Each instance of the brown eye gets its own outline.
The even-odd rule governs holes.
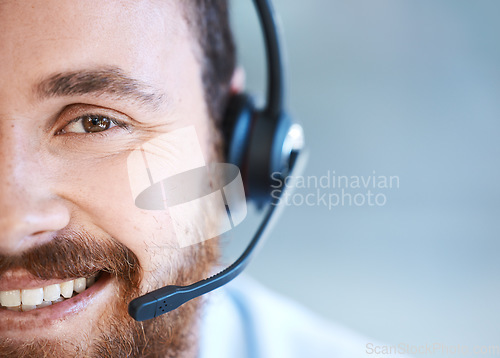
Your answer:
[[[112,121],[109,119],[103,116],[97,116],[93,115],[95,116],[86,116],[82,117],[82,125],[85,132],[90,133],[101,132],[106,130],[110,128]]]
[[[84,115],[72,121],[61,130],[61,133],[78,133],[82,134],[89,133],[96,133],[103,132],[117,125],[117,121],[105,116],[101,115]]]

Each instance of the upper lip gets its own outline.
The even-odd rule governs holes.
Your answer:
[[[28,289],[38,288],[54,284],[65,282],[76,278],[76,277],[64,279],[56,279],[46,280],[40,279],[35,276],[24,269],[17,269],[15,270],[10,270],[6,272],[0,276],[0,291]]]

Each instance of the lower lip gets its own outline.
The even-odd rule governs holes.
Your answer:
[[[4,308],[0,309],[0,332],[4,331],[21,330],[26,330],[42,328],[46,328],[50,325],[72,317],[83,311],[92,303],[99,300],[100,296],[104,295],[104,289],[111,281],[111,276],[106,273],[101,273],[99,279],[90,287],[83,292],[61,302],[45,307],[23,312],[12,311]]]

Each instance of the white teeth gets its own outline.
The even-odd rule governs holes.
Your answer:
[[[73,288],[75,292],[79,293],[83,292],[86,288],[86,278],[79,278],[74,280],[74,288]]]
[[[38,307],[35,305],[28,305],[22,304],[21,307],[22,311],[24,312],[36,309]]]
[[[64,298],[71,298],[73,294],[73,280],[72,280],[60,284],[60,288],[61,294]]]
[[[22,304],[25,305],[37,305],[42,303],[43,301],[43,288],[37,288],[35,289],[27,289],[21,290]]]
[[[50,301],[43,301],[41,304],[36,306],[36,308],[41,308],[52,305],[52,302]]]
[[[87,288],[91,286],[95,283],[96,275],[88,278],[84,277],[58,284],[49,285],[41,288],[3,291],[0,291],[0,305],[12,311],[27,311],[48,306],[62,301],[73,296],[74,292],[79,293],[83,292]]]
[[[2,306],[9,307],[15,307],[20,305],[21,303],[21,294],[20,290],[12,290],[8,291],[0,291],[0,303]]]
[[[59,284],[53,284],[55,285],[50,285],[43,288],[43,300],[46,301],[53,301],[60,297],[61,293],[61,288]]]

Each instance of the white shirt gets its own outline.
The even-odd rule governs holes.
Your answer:
[[[199,358],[321,358],[350,357],[354,358],[376,356],[375,354],[367,355],[366,345],[373,340],[362,337],[348,330],[328,322],[288,299],[272,293],[248,277],[238,277],[230,283],[210,294],[207,299],[205,313],[203,317],[200,351]]]

